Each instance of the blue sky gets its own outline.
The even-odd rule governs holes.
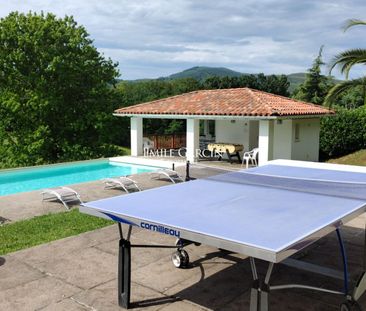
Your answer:
[[[60,1],[48,0],[7,0],[0,3],[0,16],[4,17],[12,11],[52,12],[58,16],[73,15],[77,22],[85,26],[99,51],[118,62],[122,79],[155,78],[168,75],[195,66],[216,66],[225,67],[242,72],[271,74],[303,72],[310,67],[319,50],[320,46],[324,45],[323,60],[328,63],[336,53],[351,48],[365,48],[366,42],[361,39],[365,38],[366,27],[354,28],[344,33],[341,28],[346,20],[352,18],[366,19],[366,1],[362,0],[234,0],[217,1],[201,0],[141,0],[137,1],[115,0],[106,1],[90,0],[64,0]],[[358,67],[351,74],[351,78],[364,73],[363,67]],[[338,71],[333,72],[339,77]]]

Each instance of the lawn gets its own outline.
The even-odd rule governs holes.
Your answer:
[[[353,153],[336,159],[332,159],[327,162],[331,163],[342,164],[355,165],[366,166],[366,150],[360,150],[358,151]]]
[[[78,209],[74,209],[69,212],[63,212],[55,214],[50,214],[37,217],[0,226],[0,254],[4,255],[5,254],[37,245],[75,235],[107,226],[113,224],[114,222],[80,213]]]

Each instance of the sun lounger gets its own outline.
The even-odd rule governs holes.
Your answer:
[[[119,177],[113,178],[108,178],[102,179],[105,185],[105,189],[109,189],[122,188],[125,192],[129,193],[132,191],[141,191],[140,187],[138,186],[137,182],[136,182],[130,178],[123,176]]]
[[[168,169],[162,169],[150,173],[151,178],[155,179],[168,178],[171,182],[175,183],[180,182],[184,182],[184,181],[183,177],[179,175],[176,171]]]
[[[67,203],[74,202],[78,202],[81,204],[83,203],[78,193],[74,190],[68,187],[55,187],[57,188],[44,189],[41,193],[43,197],[43,201],[53,201],[57,200],[61,202],[66,208],[68,210],[70,209]]]

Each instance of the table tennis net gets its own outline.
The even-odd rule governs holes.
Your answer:
[[[307,193],[354,199],[362,200],[366,201],[366,182],[357,182],[339,181],[316,179],[293,177],[259,174],[244,170],[236,171],[228,169],[210,167],[206,169],[212,174],[204,179],[215,182],[237,184],[249,185],[274,188],[279,189]],[[203,168],[202,164],[201,166],[196,166],[196,168]]]

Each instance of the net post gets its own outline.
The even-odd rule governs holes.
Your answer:
[[[190,173],[190,161],[186,161],[186,174],[185,181],[189,181],[191,180]]]

